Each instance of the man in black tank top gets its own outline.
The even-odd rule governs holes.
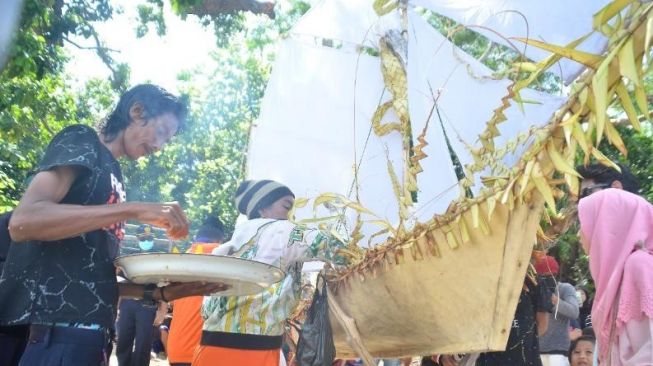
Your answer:
[[[115,320],[118,297],[142,298],[151,301],[215,292],[221,285],[183,284],[163,288],[116,282],[114,260],[124,233],[124,221],[134,220],[164,228],[171,239],[185,237],[188,233],[188,222],[181,208],[175,203],[125,202],[126,196],[118,158],[124,157],[134,160],[160,150],[182,128],[187,112],[186,106],[176,97],[158,86],[145,84],[136,86],[122,95],[115,109],[105,120],[98,133],[86,125],[75,125],[65,128],[52,139],[38,168],[9,223],[9,231],[12,241],[0,280],[0,326],[5,332],[15,326],[30,326],[29,342],[19,365],[57,365],[96,366],[106,363],[107,355],[103,352],[107,339],[106,335]]]

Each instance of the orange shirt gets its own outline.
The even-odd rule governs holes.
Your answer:
[[[243,365],[248,366],[252,365],[261,366],[279,366],[281,359],[281,353],[280,349],[264,350],[248,350],[210,346],[199,346],[192,364],[194,366],[222,366]]]
[[[203,296],[192,296],[173,301],[173,314],[167,344],[167,355],[170,363],[191,363],[194,355],[195,349],[199,346],[203,323],[200,313],[203,300]]]
[[[172,303],[173,307],[172,321],[170,327],[167,344],[167,355],[170,363],[191,363],[194,355],[195,349],[199,346],[203,323],[200,313],[203,300],[203,296],[193,296],[176,300]],[[220,244],[210,243],[194,243],[187,253],[204,254],[209,254]]]
[[[197,243],[193,243],[191,247],[187,250],[187,253],[200,254],[211,254],[213,250],[214,249],[216,248],[221,244],[217,243],[207,243],[195,242]]]

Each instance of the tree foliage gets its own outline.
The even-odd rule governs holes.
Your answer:
[[[257,114],[273,56],[272,44],[308,9],[308,4],[295,0],[286,8],[279,9],[276,19],[247,23],[243,13],[231,13],[233,25],[220,17],[207,17],[203,19],[206,26],[215,30],[219,38],[215,53],[215,67],[211,70],[190,71],[180,76],[182,90],[192,97],[192,119],[187,130],[175,138],[163,152],[148,159],[123,164],[128,186],[128,199],[154,201],[176,200],[183,204],[191,221],[199,223],[207,213],[217,213],[229,227],[237,216],[232,201],[233,193],[242,176],[248,131]],[[128,85],[129,75],[127,65],[116,65],[93,27],[98,22],[110,20],[115,11],[107,0],[63,0],[51,1],[27,0],[20,26],[7,66],[0,75],[0,92],[8,97],[0,101],[0,212],[14,207],[24,188],[23,183],[38,161],[51,137],[65,126],[76,123],[94,124],[107,114],[119,95]],[[110,81],[92,80],[80,92],[69,88],[63,66],[69,61],[63,49],[64,43],[72,43],[72,35],[88,37],[96,41],[98,55],[114,73]],[[167,31],[162,15],[163,1],[150,0],[139,8],[140,21],[136,27],[136,36],[143,36],[153,24],[159,35]],[[209,88],[198,89],[195,84],[207,81]],[[183,8],[178,6],[177,11],[184,18]]]
[[[75,123],[91,123],[95,118],[92,108],[81,102],[76,92],[69,89],[62,67],[69,61],[64,50],[64,44],[73,36],[94,37],[98,45],[97,52],[105,52],[92,23],[112,18],[113,10],[107,0],[46,1],[38,0],[25,0],[21,20],[8,56],[7,63],[0,74],[0,93],[3,97],[0,101],[0,213],[15,206],[24,188],[23,183],[34,168],[46,145],[53,135],[65,126]],[[123,85],[126,75],[123,69],[122,80],[114,79],[115,86]]]
[[[483,63],[487,67],[494,71],[496,77],[501,78],[508,78],[512,80],[518,80],[529,76],[525,73],[514,67],[515,62],[522,61],[530,61],[523,55],[523,51],[517,48],[513,48],[494,42],[477,32],[478,28],[467,28],[451,19],[436,13],[425,10],[424,12],[427,20],[432,26],[459,48]],[[550,72],[544,72],[530,87],[538,90],[554,94],[558,93],[561,89],[561,78]]]

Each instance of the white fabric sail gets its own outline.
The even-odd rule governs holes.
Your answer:
[[[511,46],[507,39],[517,37],[534,39],[557,45],[564,46],[577,39],[591,33],[577,49],[591,53],[600,54],[607,46],[607,38],[599,32],[593,32],[592,16],[610,2],[609,0],[549,0],[545,1],[533,0],[410,0],[411,4],[423,7],[452,19],[466,26],[483,26],[472,28],[496,43]],[[575,79],[585,67],[571,60],[564,59],[550,69],[555,73],[560,73],[565,83],[569,83]],[[551,53],[533,46],[527,46],[524,53],[529,59],[540,61],[551,55]],[[511,42],[521,51],[525,49],[523,43],[512,40]]]
[[[277,179],[291,186],[298,196],[313,197],[326,192],[332,192],[359,199],[362,205],[394,225],[398,224],[398,205],[388,176],[386,158],[390,158],[400,180],[402,173],[401,139],[397,132],[379,139],[370,129],[371,118],[377,106],[390,97],[384,87],[378,58],[326,47],[317,46],[290,38],[283,42],[263,101],[260,118],[252,130],[248,164],[248,176],[253,179]],[[463,165],[471,162],[472,158],[466,147],[476,145],[478,136],[506,93],[510,80],[490,80],[491,70],[443,37],[412,9],[409,13],[408,63],[407,67],[409,104],[413,137],[415,144],[430,114],[424,152],[429,156],[420,162],[425,171],[418,175],[418,190],[414,218],[421,222],[428,221],[433,215],[442,213],[459,194],[454,166],[444,136],[445,131],[453,150]],[[379,34],[368,32],[370,22],[379,21],[370,4],[362,7],[361,2],[346,3],[336,0],[321,3],[301,20],[293,30],[292,34],[331,38],[360,43],[371,41],[378,45]],[[531,90],[524,90],[521,97],[536,100],[537,104],[523,104],[523,113],[517,105],[505,111],[510,120],[500,124],[501,135],[497,140],[498,144],[514,138],[530,126],[544,124],[564,99]],[[517,154],[511,154],[504,162],[510,166],[515,162]],[[363,233],[368,236],[379,227],[365,227]],[[354,166],[358,166],[358,185],[354,185]],[[317,19],[324,19],[325,27],[315,27]],[[316,170],[319,164],[320,177],[306,173]],[[351,22],[359,13],[363,14],[359,23]],[[477,175],[474,190],[480,190],[480,181]],[[396,12],[385,16],[399,18]],[[354,223],[352,215],[349,221],[350,229]],[[437,110],[432,108],[437,97]],[[285,162],[273,165],[269,161]],[[361,188],[356,197],[355,187]]]
[[[509,39],[516,37],[529,38],[563,46],[585,35],[589,35],[577,49],[587,52],[599,54],[604,50],[607,44],[607,38],[599,32],[593,30],[592,16],[610,2],[609,0],[590,1],[586,0],[552,0],[548,1],[526,0],[408,0],[409,7],[420,6],[450,18],[464,25],[473,26],[473,29],[493,41],[508,46],[514,45],[530,59],[540,61],[552,54],[550,52]],[[386,30],[397,24],[399,19],[395,11],[381,18],[373,10],[371,1],[328,0],[317,3],[307,15],[301,19],[293,29],[294,33],[364,45],[373,44],[375,39]],[[585,67],[569,59],[562,59],[549,70],[560,75],[567,84],[574,80]]]
[[[411,109],[411,123],[415,137],[420,133],[426,121],[425,117],[437,98],[437,110],[433,110],[426,139],[429,145],[445,145],[442,130],[443,126],[451,145],[463,166],[473,161],[467,146],[479,148],[478,137],[493,114],[493,110],[501,106],[501,98],[507,95],[511,80],[498,80],[483,78],[490,75],[493,71],[454,45],[431,26],[417,13],[409,11],[408,74],[409,105]],[[508,120],[499,124],[500,136],[495,139],[498,147],[516,138],[519,133],[527,131],[531,126],[539,127],[545,124],[556,110],[564,103],[565,98],[551,95],[526,88],[520,92],[522,99],[531,102],[522,104],[523,111],[513,100],[511,106],[504,112]],[[423,197],[429,199],[440,196],[443,190],[449,182],[442,182],[442,170],[435,167],[441,166],[441,156],[427,152],[428,157],[422,162],[425,172],[418,176],[418,184]],[[509,154],[503,162],[509,167],[516,164],[520,150],[515,154]],[[473,191],[480,189],[480,182],[477,177]],[[447,208],[441,204],[436,209]],[[438,154],[443,154],[441,147]]]
[[[281,43],[269,83],[262,103],[260,116],[252,129],[247,161],[248,178],[253,179],[274,179],[288,185],[298,197],[314,198],[323,193],[332,192],[356,199],[354,167],[360,165],[358,173],[359,197],[362,204],[380,217],[394,224],[398,223],[398,206],[387,173],[386,155],[390,157],[400,180],[402,176],[401,139],[399,133],[392,133],[382,138],[377,137],[371,130],[370,120],[379,103],[388,99],[389,93],[385,93],[379,58],[338,51],[332,48],[312,46],[289,38]],[[362,232],[368,236],[381,229],[369,225]],[[298,218],[307,218],[305,210],[300,210]],[[349,224],[354,223],[352,214]]]

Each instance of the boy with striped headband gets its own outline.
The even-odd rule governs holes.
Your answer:
[[[249,296],[205,296],[202,312],[204,324],[201,342],[192,364],[196,366],[212,365],[279,365],[285,320],[295,308],[301,296],[301,269],[304,261],[318,260],[341,263],[342,259],[336,253],[344,244],[326,232],[299,226],[288,221],[288,214],[294,203],[294,194],[287,186],[272,180],[250,180],[242,183],[236,191],[235,202],[239,211],[250,219],[237,227],[231,240],[214,250],[214,254],[230,254],[237,257],[259,261],[280,267],[286,272],[285,278],[262,293]]]

